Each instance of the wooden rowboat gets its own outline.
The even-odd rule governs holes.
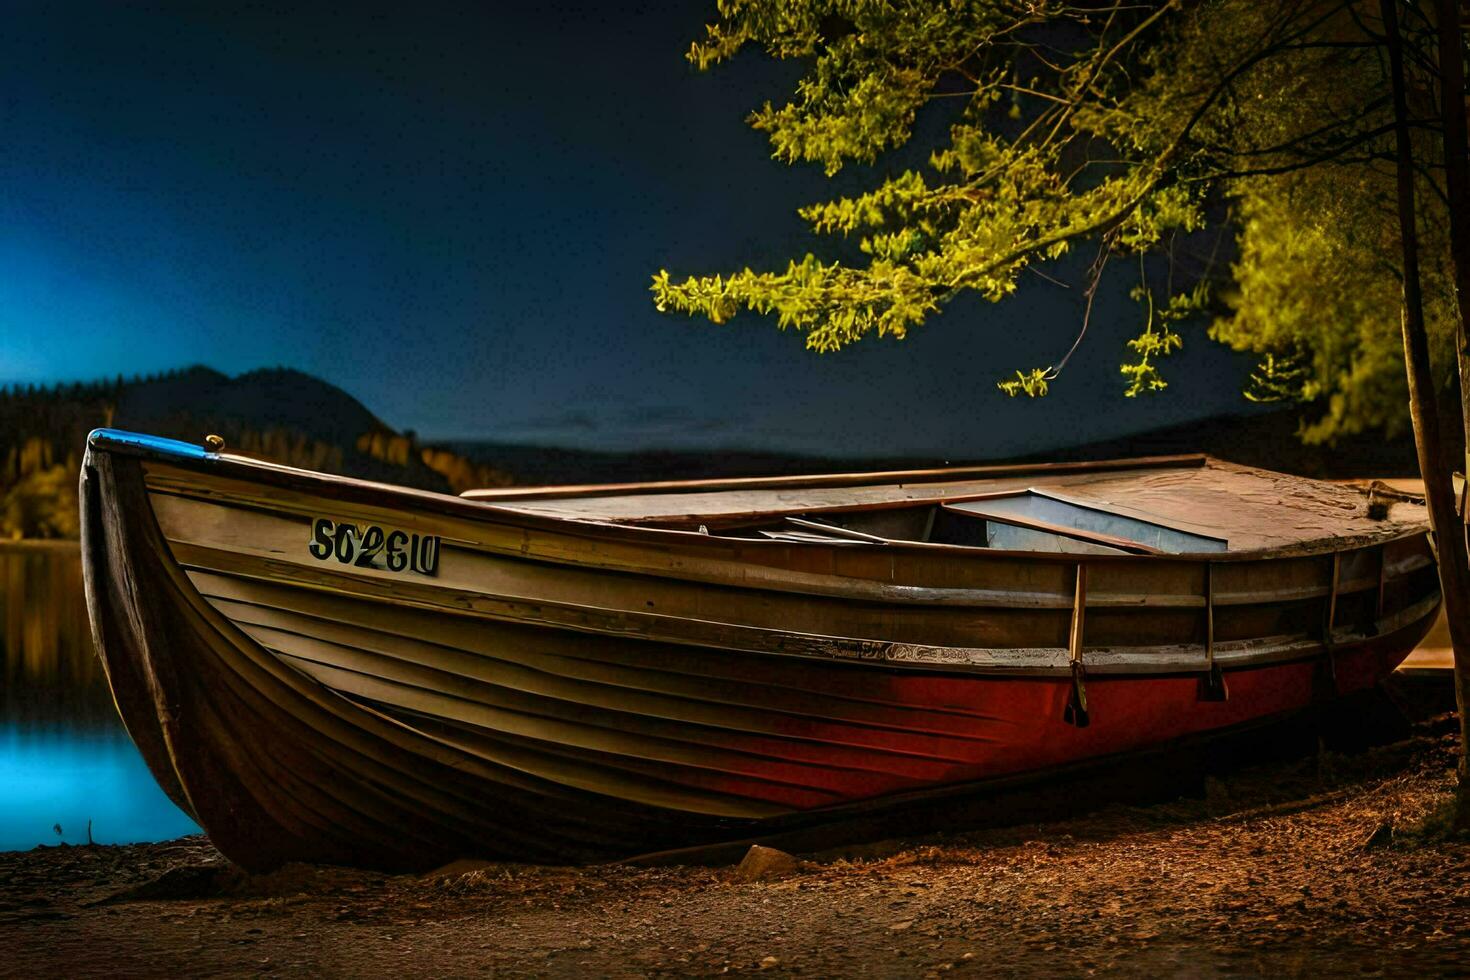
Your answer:
[[[230,858],[253,870],[297,860],[419,870],[462,856],[576,862],[748,838],[1131,752],[1265,721],[1374,684],[1391,671],[1431,625],[1441,599],[1421,505],[1195,456],[858,475],[472,492],[459,498],[313,473],[167,440],[102,429],[92,434],[82,476],[84,572],[92,627],[122,719],[160,784]]]

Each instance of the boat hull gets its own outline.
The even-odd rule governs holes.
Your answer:
[[[1011,609],[952,585],[937,565],[917,609],[909,597],[842,596],[803,565],[780,567],[778,550],[754,586],[720,583],[717,556],[699,566],[679,554],[683,539],[650,538],[648,568],[627,568],[629,543],[609,529],[579,529],[572,537],[598,554],[599,568],[573,562],[557,527],[490,511],[435,509],[419,498],[282,477],[240,499],[243,473],[218,474],[211,463],[102,450],[95,443],[83,471],[84,566],[93,631],[123,720],[160,784],[230,858],[253,870],[298,860],[416,871],[464,856],[533,861],[591,861],[776,834],[950,794],[1261,723],[1376,684],[1415,646],[1437,612],[1437,594],[1423,580],[1418,538],[1381,555],[1374,624],[1361,629],[1332,628],[1343,559],[1332,559],[1332,595],[1314,597],[1289,581],[1280,603],[1238,603],[1239,623],[1299,621],[1305,604],[1328,603],[1329,628],[1316,639],[1272,633],[1275,652],[1221,659],[1228,699],[1203,699],[1200,655],[1161,633],[1134,655],[1110,645],[1083,672],[1090,725],[1066,723],[1077,692],[1065,645],[1068,563],[1047,566],[1064,602],[1032,598]],[[382,514],[453,540],[436,580],[406,584],[385,575],[324,571],[285,542],[307,540],[311,513]],[[963,646],[966,629],[990,638],[1024,627],[1044,638],[1034,646]],[[857,636],[834,638],[788,620],[800,615],[861,622]],[[1391,567],[1416,568],[1396,584],[1385,580]]]

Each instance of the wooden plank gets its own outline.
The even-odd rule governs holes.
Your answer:
[[[857,539],[799,531],[778,531],[762,530],[757,533],[763,537],[773,540],[841,546],[849,546],[870,543]]]
[[[969,478],[1108,471],[1150,468],[1203,466],[1207,458],[1202,454],[1184,454],[1100,461],[993,464],[979,466],[830,474],[790,477],[721,478],[673,481],[493,488],[466,491],[461,495],[467,499],[490,501],[562,499],[577,497],[661,493],[696,490],[788,489],[822,487],[841,487],[880,483],[952,480]]]
[[[1084,641],[1085,617],[1087,601],[1087,565],[1079,563],[1076,570],[1076,584],[1068,639],[1069,658],[1074,664],[1081,663]]]
[[[699,645],[714,657],[723,650],[733,653],[781,653],[824,660],[840,659],[840,645],[830,642],[816,647],[799,636],[783,640],[774,634],[743,632],[737,636],[728,631],[696,633],[690,624],[676,635],[595,627],[583,618],[568,618],[542,606],[535,611],[510,608],[501,614],[481,603],[469,605],[459,601],[436,604],[399,595],[390,600],[413,609],[429,609],[455,617],[484,617],[509,622],[648,641]],[[1067,648],[998,650],[947,649],[903,644],[887,644],[882,655],[892,666],[949,671],[1057,676],[1066,673],[1069,661]],[[1089,656],[1089,671],[1145,674],[1195,669],[1204,661],[1201,648],[1185,644],[1096,651]],[[1285,659],[1310,657],[1322,651],[1319,634],[1278,637],[1261,637],[1217,643],[1217,659],[1232,666],[1273,663]],[[210,595],[250,602],[255,600],[251,579],[229,579],[192,573],[200,588]],[[1382,631],[1403,628],[1402,616],[1415,612],[1430,616],[1435,610],[1436,595],[1423,606],[1379,623]],[[871,663],[879,657],[879,649],[860,645],[847,656],[850,661]],[[1348,631],[1339,637],[1340,643],[1364,637]]]
[[[936,507],[944,503],[978,501],[1020,496],[1025,489],[981,490],[953,489],[949,492],[925,494],[916,492],[911,487],[867,487],[793,499],[785,494],[740,495],[722,492],[716,510],[705,506],[691,506],[686,509],[661,508],[646,514],[638,512],[604,513],[601,509],[585,515],[560,507],[547,509],[519,508],[523,512],[570,519],[588,519],[653,530],[684,529],[700,526],[721,530],[737,529],[774,520],[804,515],[843,516]],[[893,538],[895,544],[915,545],[927,542]],[[950,548],[956,546],[927,541],[931,547]]]
[[[574,636],[480,621],[455,630],[456,621],[430,622],[431,617],[409,610],[392,610],[362,602],[280,590],[254,602],[208,597],[213,606],[252,636],[260,629],[332,643],[530,693],[582,703],[588,698],[611,705],[616,697],[657,705],[657,710],[678,713],[703,704],[713,711],[746,708],[743,719],[760,710],[767,724],[790,733],[796,729],[795,719],[864,731],[987,744],[995,742],[986,714],[949,705],[916,705],[883,698],[841,682],[846,675],[830,667],[802,671],[788,664],[778,675],[752,659],[706,657],[652,644],[635,644],[609,639],[591,645]]]
[[[489,551],[486,543],[467,539],[477,531],[473,526],[420,522],[416,515],[399,515],[396,520],[427,532],[443,531],[455,541],[444,544],[438,581],[487,588],[513,588],[521,595],[527,583],[546,582],[548,588],[579,588],[588,593],[626,593],[629,606],[642,607],[651,593],[710,594],[689,583],[706,583],[739,588],[897,604],[1021,608],[1067,608],[1071,601],[1071,565],[1056,562],[1036,564],[1013,556],[992,556],[979,549],[963,567],[914,561],[870,550],[863,567],[834,559],[829,573],[754,567],[729,560],[701,563],[677,561],[678,579],[669,576],[675,564],[665,552],[652,552],[642,564],[633,554],[620,568],[545,562],[525,537],[513,552],[508,546]],[[305,517],[165,495],[153,501],[161,526],[171,540],[261,556],[310,568],[320,563],[305,550],[309,535]],[[1105,577],[1109,587],[1096,590],[1095,604],[1105,606],[1197,606],[1201,600],[1187,584],[1170,585],[1168,580],[1188,574],[1188,566],[1117,566]],[[390,581],[396,577],[382,568],[363,568],[354,573]],[[644,569],[665,574],[639,579]],[[965,582],[968,587],[949,587],[942,582]],[[862,577],[863,571],[883,580],[873,581]],[[330,510],[330,503],[321,503],[318,512]],[[786,601],[779,594],[766,601]],[[665,569],[653,564],[663,558]]]
[[[789,516],[783,520],[788,523],[798,527],[817,531],[825,535],[848,538],[859,541],[881,544],[893,543],[891,539],[860,531],[834,525]]]
[[[1205,567],[1206,575],[1206,660],[1210,666],[1214,667],[1215,647],[1215,597],[1213,567],[1213,563],[1206,563]]]
[[[1376,584],[1375,607],[1375,615],[1380,618],[1384,615],[1385,601],[1385,590],[1388,566],[1387,547],[1381,547],[1376,549],[1378,557],[1378,574]]]
[[[1341,557],[1340,553],[1334,553],[1331,560],[1330,583],[1324,626],[1324,645],[1330,654],[1332,646],[1332,638],[1336,623],[1336,617],[1338,594],[1338,580],[1341,564]]]

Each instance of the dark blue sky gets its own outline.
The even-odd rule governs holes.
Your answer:
[[[1138,319],[1123,276],[1105,285],[1089,340],[1047,400],[1013,402],[994,389],[997,376],[1054,361],[1072,341],[1082,298],[1034,277],[1008,302],[960,301],[902,342],[876,341],[820,358],[766,321],[744,315],[725,327],[657,314],[648,300],[649,274],[664,266],[677,274],[774,264],[827,243],[806,234],[793,209],[833,192],[818,170],[779,165],[742,117],[765,98],[781,99],[797,71],[753,53],[713,73],[697,75],[681,58],[713,3],[527,4],[510,13],[485,5],[185,5],[10,3],[0,24],[0,381],[39,381],[146,372],[201,362],[232,373],[280,363],[319,375],[353,393],[389,423],[432,437],[507,438],[616,449],[639,445],[736,446],[859,455],[913,453],[975,458],[1075,443],[1247,407],[1238,393],[1246,365],[1193,331],[1167,371],[1175,386],[1165,396],[1125,401],[1117,366]]]

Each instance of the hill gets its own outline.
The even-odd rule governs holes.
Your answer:
[[[294,466],[442,492],[507,483],[509,477],[490,466],[474,463],[443,447],[420,445],[412,433],[398,433],[345,391],[303,372],[282,368],[254,371],[234,377],[198,366],[146,378],[0,389],[0,537],[71,537],[77,533],[75,483],[86,434],[101,425],[126,428],[197,443],[208,433],[220,434],[232,450]]]

